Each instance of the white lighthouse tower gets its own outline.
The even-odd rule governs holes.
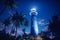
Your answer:
[[[36,36],[38,35],[38,29],[37,18],[37,14],[38,14],[35,8],[32,8],[30,13],[31,19],[31,35]]]

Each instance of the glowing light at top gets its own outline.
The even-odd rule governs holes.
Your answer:
[[[36,8],[31,8],[31,9],[30,15],[34,14],[32,15],[37,15],[38,14],[36,10]]]
[[[36,8],[32,8],[31,11],[32,12],[36,12]]]

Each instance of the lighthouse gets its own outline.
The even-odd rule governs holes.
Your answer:
[[[31,29],[30,34],[33,36],[37,36],[38,34],[38,29],[37,18],[37,14],[38,14],[36,10],[36,8],[32,8],[30,11],[31,21]]]

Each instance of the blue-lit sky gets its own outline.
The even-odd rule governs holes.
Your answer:
[[[16,2],[17,6],[18,4],[18,8],[15,8],[13,9],[15,13],[16,11],[16,9],[19,13],[22,12],[26,14],[27,14],[27,18],[28,18],[30,24],[30,17],[29,12],[30,14],[30,9],[34,7],[36,8],[38,13],[37,18],[38,22],[40,22],[42,23],[39,23],[41,24],[37,23],[40,25],[38,25],[39,29],[39,33],[40,32],[44,29],[45,29],[46,25],[45,27],[44,24],[48,23],[48,20],[51,19],[52,16],[55,15],[60,15],[60,1],[51,1],[53,0],[48,1],[42,0],[44,1],[36,0],[19,0],[17,1]],[[9,16],[9,12],[8,8],[7,8],[2,15],[1,17],[0,15],[0,19],[5,18],[7,18]],[[30,30],[30,25],[29,23],[29,27],[26,27],[26,31],[29,32]],[[0,9],[2,9],[4,5],[0,4]],[[21,28],[17,28],[20,30],[24,28],[25,27],[19,27]],[[1,7],[1,5],[2,5],[2,6]],[[44,21],[42,22],[41,21]]]

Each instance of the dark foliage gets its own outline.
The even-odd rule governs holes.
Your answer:
[[[60,40],[60,19],[59,21],[58,16],[53,16],[52,19],[53,20],[48,22],[50,22],[49,27],[50,28],[52,32],[54,32],[56,37],[55,40]]]

